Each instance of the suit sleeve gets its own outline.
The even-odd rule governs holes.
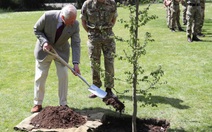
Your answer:
[[[45,12],[39,19],[34,26],[34,33],[39,41],[40,41],[40,46],[42,47],[44,43],[48,42],[48,40],[46,36],[45,35],[44,31],[45,23],[45,19],[46,17]]]
[[[79,32],[80,30],[79,26],[79,22],[77,21],[76,21],[76,30],[72,36],[71,37],[71,41],[72,55],[72,63],[78,63],[79,65],[80,61],[81,48],[80,45],[81,47],[80,43],[81,43]]]

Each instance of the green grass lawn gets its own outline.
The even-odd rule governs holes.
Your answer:
[[[212,131],[212,100],[210,99],[212,95],[211,91],[212,81],[212,58],[212,27],[212,3],[207,3],[205,13],[205,20],[203,32],[207,37],[201,38],[203,42],[198,42],[188,43],[186,39],[186,32],[170,32],[166,25],[166,11],[162,4],[155,4],[150,7],[150,14],[158,15],[158,19],[152,21],[145,26],[139,29],[141,39],[147,31],[151,33],[152,37],[155,41],[147,45],[147,54],[141,57],[139,61],[145,70],[146,75],[161,65],[165,73],[161,81],[167,81],[167,84],[159,85],[158,89],[152,91],[152,101],[158,105],[158,107],[140,107],[142,100],[142,96],[138,95],[139,102],[138,113],[138,117],[143,118],[152,118],[167,119],[171,124],[170,132],[178,131],[201,132],[205,132]],[[30,110],[33,105],[33,91],[34,69],[35,61],[33,53],[36,39],[33,30],[33,26],[39,17],[42,15],[43,11],[37,11],[33,12],[15,12],[5,13],[1,12],[0,17],[0,81],[0,130],[9,132],[13,131],[13,127],[27,117],[31,115]],[[89,92],[86,85],[77,77],[70,72],[69,77],[69,82],[68,105],[72,108],[81,110],[90,109],[107,110],[113,113],[114,109],[106,105],[98,98],[92,100],[88,99]],[[46,84],[46,92],[43,106],[58,106],[57,83],[56,70],[53,62]],[[82,50],[80,67],[82,76],[89,82],[91,82],[91,73],[86,44],[87,36],[81,25],[81,30]],[[132,114],[132,101],[131,97],[132,93],[131,86],[125,82],[115,81],[115,89],[120,93],[127,89],[131,91],[124,94],[118,94],[121,101],[124,101],[126,107],[125,114]],[[123,61],[117,59],[115,63],[116,71],[116,78],[125,79],[125,71],[131,69],[130,65]],[[124,38],[128,38],[128,34],[121,23],[117,22],[114,28],[115,34]],[[123,50],[130,50],[126,43],[117,42],[117,54],[124,55]],[[118,7],[119,18],[128,18],[128,11]]]

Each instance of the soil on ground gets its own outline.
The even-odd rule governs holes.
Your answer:
[[[115,110],[120,112],[120,114],[124,111],[125,107],[125,106],[117,97],[107,96],[104,98],[103,97],[103,102],[107,105],[111,105]]]
[[[86,124],[86,118],[75,112],[73,110],[66,106],[55,106],[57,107],[51,106],[47,106],[38,114],[33,118],[31,120],[30,124],[34,126],[36,127],[34,128],[45,128],[49,129],[60,128],[69,128],[79,126],[84,124],[85,122]]]
[[[47,106],[31,120],[31,124],[37,128],[45,128],[49,129],[60,128],[64,129],[73,127],[77,127],[86,123],[86,117],[85,117],[74,111],[70,108],[65,106]],[[122,115],[118,114],[114,115],[110,114],[105,114],[101,120],[102,124],[95,129],[94,132],[131,132],[132,130],[132,117],[130,116]],[[166,132],[170,125],[166,120],[150,119],[139,119],[138,117],[137,122],[137,132]]]
[[[132,132],[132,116],[120,116],[108,115],[104,115],[102,121],[103,125],[99,126],[96,130],[95,132]],[[153,119],[143,119],[137,118],[136,125],[137,132],[167,132],[168,128],[170,127],[170,123],[165,120]]]

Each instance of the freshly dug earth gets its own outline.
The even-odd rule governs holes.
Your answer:
[[[69,128],[79,126],[84,124],[85,122],[86,124],[86,119],[82,116],[79,114],[75,112],[71,109],[65,106],[55,106],[57,107],[51,106],[47,106],[38,114],[31,120],[30,124],[34,126],[36,127],[34,128],[45,128],[49,129],[56,128]]]
[[[50,129],[59,128],[64,129],[73,127],[77,127],[86,123],[86,118],[75,112],[70,108],[61,106],[47,106],[31,120],[31,124],[37,128],[45,128]],[[105,114],[101,120],[102,124],[102,125],[98,126],[93,132],[131,132],[132,130],[132,117],[127,115],[113,114]],[[170,125],[166,120],[150,119],[139,119],[138,117],[137,122],[137,132],[166,132]]]
[[[110,105],[114,107],[112,108],[115,108],[115,110],[120,112],[120,114],[123,112],[125,107],[123,103],[116,97],[106,96],[107,97],[103,98],[103,103],[104,101],[106,105]]]
[[[104,123],[96,129],[95,132],[131,132],[132,130],[132,116],[126,116],[122,115],[124,116],[110,115],[106,114],[105,116],[104,114],[102,121],[100,122]],[[169,127],[170,127],[170,123],[165,120],[151,119],[141,119],[137,118],[136,124],[137,128],[137,132],[167,132]]]

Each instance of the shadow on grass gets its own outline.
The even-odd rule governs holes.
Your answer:
[[[205,40],[203,38],[201,42],[212,42],[212,40]],[[208,36],[207,34],[208,37],[212,37],[212,35]]]
[[[212,37],[212,33],[207,30],[209,29],[203,29],[202,32],[204,32],[205,37],[202,37],[200,38],[204,40],[201,42],[212,42],[212,40],[209,40],[205,41],[204,38],[207,37]]]
[[[173,107],[180,109],[189,109],[190,107],[186,105],[181,104],[185,101],[176,98],[172,98],[159,96],[151,96],[151,99],[149,100],[144,97],[145,96],[139,95],[137,97],[138,101],[143,102],[145,102],[149,103],[150,102],[157,105],[158,104],[167,104],[172,106]],[[130,96],[119,95],[119,99],[122,100],[126,99],[131,100],[132,97]]]
[[[206,37],[212,37],[212,33],[210,32],[210,29],[207,28],[204,28],[204,26],[207,26],[208,27],[208,26],[211,26],[212,23],[212,19],[206,19],[204,21],[203,29],[202,30],[204,33]],[[211,41],[205,41],[205,42],[212,42],[212,40]],[[204,40],[203,41],[204,41]]]
[[[187,132],[185,130],[181,128],[182,129],[168,129],[168,132]]]
[[[191,128],[188,130],[184,130],[183,128],[177,129],[173,129],[169,128],[168,131],[169,132],[210,132],[212,130],[212,126],[208,126],[204,128],[203,127],[199,128],[198,127],[196,128]]]
[[[212,19],[206,19],[205,18],[204,23],[212,23]]]

